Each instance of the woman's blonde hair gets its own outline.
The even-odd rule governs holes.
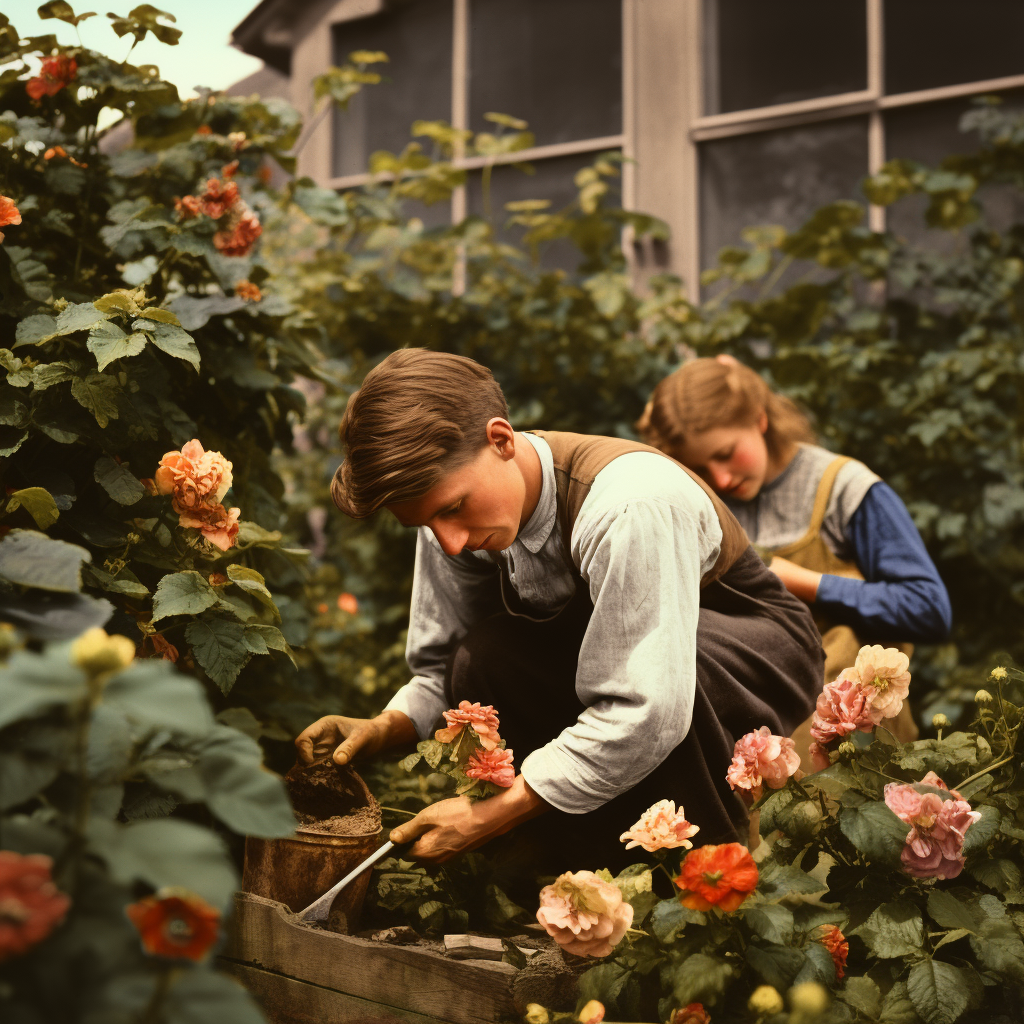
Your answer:
[[[764,380],[754,371],[728,356],[701,358],[688,362],[658,383],[636,427],[645,442],[677,458],[692,436],[716,427],[752,425],[758,421],[763,411],[767,416],[767,428],[764,436],[769,455],[773,460],[784,461],[799,441],[814,442],[815,434],[808,419],[790,399],[772,391]]]

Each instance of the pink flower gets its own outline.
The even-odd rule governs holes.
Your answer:
[[[773,735],[767,726],[762,727],[743,736],[735,743],[733,760],[727,772],[727,779],[732,789],[749,790],[755,800],[761,797],[763,784],[773,789],[780,789],[785,785],[788,778],[799,769],[800,759],[792,739]]]
[[[853,670],[862,685],[872,688],[869,697],[870,706],[880,715],[879,719],[895,717],[901,711],[903,702],[907,698],[911,676],[908,670],[909,659],[906,654],[894,648],[884,648],[879,645],[862,647],[857,657]]]
[[[883,715],[870,703],[874,691],[862,683],[854,669],[845,669],[836,680],[826,685],[818,697],[810,731],[813,738],[823,745],[837,738],[843,737],[856,730],[868,732],[881,721]]]
[[[820,771],[826,769],[832,764],[827,749],[820,743],[815,741],[810,744],[809,751],[812,763],[816,770]]]
[[[476,749],[470,756],[465,767],[465,774],[470,778],[490,783],[503,788],[511,787],[515,778],[515,771],[513,763],[513,751],[509,749]]]
[[[7,850],[0,850],[0,961],[22,954],[45,938],[60,924],[71,904],[70,898],[57,889],[51,878],[52,858],[41,854],[23,855]]]
[[[180,452],[172,451],[163,455],[153,480],[160,494],[173,494],[172,506],[180,514],[203,505],[215,505],[220,503],[232,484],[232,463],[219,452],[205,451],[199,439],[193,439],[184,445]]]
[[[479,702],[473,703],[463,700],[458,708],[445,711],[444,716],[448,727],[435,732],[435,740],[444,743],[454,743],[466,725],[472,726],[483,748],[487,750],[494,750],[500,741],[498,733],[499,720],[492,706],[481,706]]]
[[[567,872],[558,877],[554,883],[541,889],[537,919],[553,939],[568,952],[578,955],[600,957],[609,955],[625,934],[633,920],[633,907],[624,901],[618,887],[589,871]]]
[[[686,820],[683,806],[676,810],[675,802],[671,800],[662,800],[648,808],[631,829],[620,836],[620,841],[627,843],[626,850],[639,846],[650,853],[663,849],[682,848],[689,849],[693,847],[689,840],[700,828]]]
[[[907,873],[918,878],[953,878],[959,875],[964,865],[962,848],[967,828],[981,817],[980,813],[971,810],[970,804],[955,791],[951,791],[951,799],[943,799],[939,794],[918,792],[917,786],[928,786],[945,790],[946,786],[934,772],[930,772],[917,784],[888,783],[884,791],[886,804],[902,821],[913,826],[907,837],[900,857]]]

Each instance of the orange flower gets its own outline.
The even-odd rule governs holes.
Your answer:
[[[193,439],[184,445],[180,452],[174,451],[165,453],[156,472],[154,480],[159,493],[173,495],[172,506],[180,515],[205,505],[214,506],[218,504],[232,485],[232,463],[219,452],[205,451],[199,439]]]
[[[44,58],[41,63],[40,75],[29,79],[26,85],[27,94],[37,105],[43,95],[53,96],[75,78],[77,74],[77,61],[64,55],[58,55]]]
[[[212,178],[207,181],[205,190],[201,198],[202,209],[205,214],[213,219],[218,220],[238,203],[239,199],[238,184],[232,181],[223,182],[216,178]]]
[[[845,974],[845,967],[849,951],[849,944],[839,927],[823,925],[818,940],[824,945],[831,955],[836,969],[836,980],[841,980]]]
[[[244,256],[248,254],[262,233],[262,227],[256,215],[246,207],[229,226],[229,229],[219,231],[214,235],[213,242],[215,247],[225,256]]]
[[[191,194],[183,197],[175,199],[175,209],[181,220],[186,220],[198,216],[202,211],[200,198]]]
[[[58,145],[59,146],[48,148],[44,154],[44,159],[48,161],[56,157],[66,158],[67,154],[63,147]]]
[[[327,614],[329,607],[327,603],[322,602],[317,605],[317,610],[319,614]]]
[[[21,215],[13,199],[6,196],[0,195],[0,229],[9,225],[18,225],[22,223]],[[4,234],[0,230],[0,243],[4,238]]]
[[[239,166],[239,161],[236,159],[224,166],[221,171],[221,178],[231,178],[237,173]]]
[[[146,952],[152,955],[197,961],[204,959],[218,938],[221,914],[191,891],[180,889],[166,889],[126,907],[126,914],[139,932]]]
[[[350,593],[341,593],[337,599],[337,607],[341,610],[349,614],[353,615],[357,614],[359,606],[357,598]]]
[[[0,961],[23,953],[47,937],[63,919],[71,903],[70,898],[56,888],[51,877],[52,859],[42,854],[23,855],[7,850],[0,850]]]
[[[727,913],[736,910],[757,885],[759,876],[758,869],[748,850],[738,842],[718,845],[708,845],[695,850],[686,856],[676,883],[687,894],[682,897],[682,904],[693,910],[708,911],[715,905]]]
[[[704,1008],[701,1003],[691,1003],[684,1007],[675,1011],[670,1020],[670,1024],[711,1024],[711,1017]]]
[[[262,297],[262,293],[259,287],[247,280],[243,280],[236,283],[235,288],[235,295],[243,300],[257,302],[261,301]]]
[[[212,134],[212,128],[208,125],[204,124],[199,126],[196,130],[195,134],[204,136]]]
[[[179,527],[199,529],[205,538],[222,551],[230,549],[235,543],[239,528],[240,509],[236,507],[227,510],[222,504],[211,506],[202,505],[184,512],[179,511]]]

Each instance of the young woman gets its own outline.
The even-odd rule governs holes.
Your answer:
[[[901,499],[864,464],[816,445],[810,423],[790,400],[772,391],[758,374],[729,356],[691,361],[659,383],[637,427],[648,443],[682,462],[713,487],[743,526],[754,545],[770,556],[770,566],[791,593],[810,605],[821,633],[826,654],[825,681],[830,681],[853,662],[862,643],[894,643],[910,653],[913,642],[938,642],[947,636],[952,618],[947,592]],[[902,738],[914,738],[916,731],[908,710],[894,726]]]

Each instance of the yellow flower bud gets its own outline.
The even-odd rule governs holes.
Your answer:
[[[993,669],[990,674],[990,678],[998,680],[1003,680],[1007,678],[1008,673],[1005,667],[1000,666]]]
[[[853,755],[856,751],[856,746],[852,741],[846,740],[839,744],[837,751],[840,755],[847,756]]]
[[[605,1007],[599,1000],[591,1000],[583,1007],[578,1016],[578,1020],[583,1024],[599,1024],[603,1021],[605,1013]]]
[[[135,645],[129,638],[119,635],[108,635],[101,627],[95,627],[83,633],[73,644],[71,650],[72,659],[80,668],[93,675],[115,672],[128,666],[135,657]]]
[[[525,1021],[529,1024],[549,1024],[550,1018],[548,1011],[541,1005],[537,1003],[529,1003],[526,1008]]]
[[[828,1007],[830,1002],[829,993],[823,986],[816,982],[806,982],[795,986],[789,992],[791,1007],[794,1012],[811,1016],[823,1013]]]
[[[932,726],[937,729],[945,729],[950,727],[952,723],[946,715],[941,713],[935,714],[932,719]]]
[[[990,692],[984,689],[979,689],[976,693],[974,698],[976,703],[983,704],[992,702],[993,698]]]
[[[748,1009],[754,1014],[776,1014],[782,1012],[784,1006],[782,998],[778,991],[771,985],[760,985],[753,993],[748,1002]]]
[[[18,631],[9,623],[0,623],[0,659],[5,659],[20,646]]]

